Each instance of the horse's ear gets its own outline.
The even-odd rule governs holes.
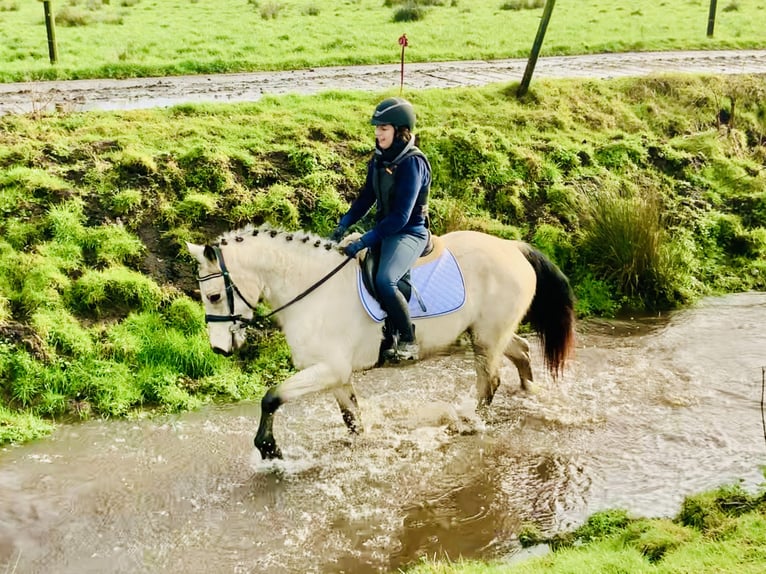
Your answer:
[[[205,245],[203,254],[205,258],[214,263],[217,259],[215,252],[215,250],[209,245]]]
[[[203,258],[207,259],[211,261],[216,261],[215,251],[208,245],[198,245],[187,242],[186,243],[187,248],[193,257],[194,256],[198,261],[202,261]]]

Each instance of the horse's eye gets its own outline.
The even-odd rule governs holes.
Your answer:
[[[211,302],[213,303],[217,303],[221,299],[221,295],[219,294],[213,294],[208,297]]]

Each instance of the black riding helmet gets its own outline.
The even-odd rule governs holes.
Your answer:
[[[414,131],[416,117],[412,104],[408,101],[402,98],[392,97],[384,100],[377,106],[372,116],[371,121],[371,125],[392,125],[395,127],[407,127],[410,131]]]

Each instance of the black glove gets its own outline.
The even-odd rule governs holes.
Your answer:
[[[345,255],[346,255],[350,258],[355,258],[359,251],[360,251],[366,247],[363,241],[360,239],[353,242],[346,246],[343,251]]]
[[[330,236],[330,240],[337,243],[342,239],[345,234],[347,227],[339,224],[333,231]]]

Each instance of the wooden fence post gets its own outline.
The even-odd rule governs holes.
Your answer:
[[[555,4],[555,0],[547,0],[543,12],[543,13],[537,33],[527,65],[520,85],[517,92],[517,97],[523,97],[527,92],[544,38],[549,21]]]
[[[55,32],[55,21],[51,7],[51,1],[47,0],[43,1],[48,43],[50,63],[52,64],[56,64],[58,60]]]
[[[715,20],[716,14],[717,0],[711,0],[710,4],[708,21],[707,32],[707,37],[713,37],[714,32]]]

